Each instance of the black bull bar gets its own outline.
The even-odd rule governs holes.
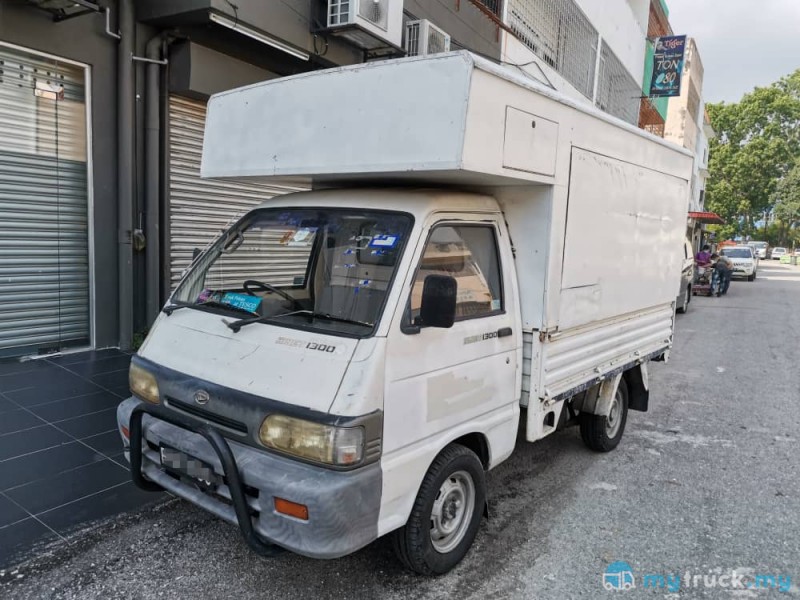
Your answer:
[[[146,478],[142,472],[142,442],[143,438],[142,421],[144,414],[198,434],[208,441],[221,463],[224,477],[228,486],[239,527],[248,546],[259,555],[270,557],[284,552],[283,548],[263,540],[253,528],[248,505],[246,500],[243,482],[232,451],[226,439],[215,429],[205,424],[195,423],[171,414],[156,405],[140,404],[132,410],[129,423],[130,441],[130,460],[132,480],[136,486],[145,491],[163,491],[162,487]]]

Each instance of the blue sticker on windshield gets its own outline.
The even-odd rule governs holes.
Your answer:
[[[377,235],[373,237],[369,245],[370,247],[393,248],[397,243],[398,239],[398,235],[387,235]]]
[[[261,297],[238,293],[228,292],[222,298],[221,302],[237,308],[252,312],[256,312],[262,300]]]

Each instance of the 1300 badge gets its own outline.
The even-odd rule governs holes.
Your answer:
[[[284,345],[297,348],[328,353],[335,353],[337,349],[337,346],[319,343],[317,342],[308,342],[291,338],[280,337],[276,340],[276,344]]]

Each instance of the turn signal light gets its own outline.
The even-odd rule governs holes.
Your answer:
[[[278,497],[274,497],[274,504],[276,512],[303,520],[308,521],[308,510],[306,506],[301,504],[295,503]]]
[[[128,428],[124,426],[121,426],[121,432],[124,438],[128,439],[129,441],[130,437],[130,433]]]

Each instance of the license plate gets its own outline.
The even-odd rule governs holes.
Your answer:
[[[195,480],[206,488],[215,488],[218,483],[218,478],[211,466],[181,451],[165,446],[160,446],[160,457],[162,466],[167,469],[177,473],[185,475]]]

